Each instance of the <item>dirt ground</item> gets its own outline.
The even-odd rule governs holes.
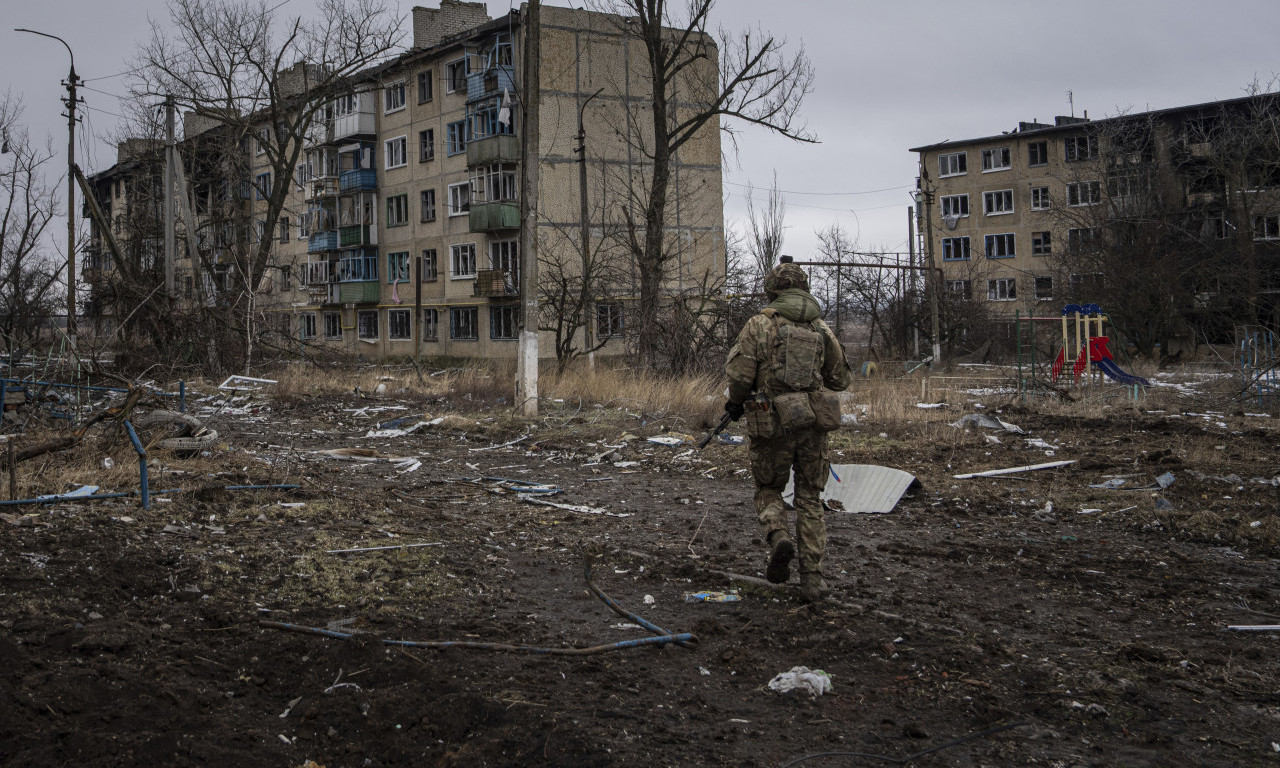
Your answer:
[[[765,552],[755,525],[745,445],[715,443],[703,452],[648,441],[668,427],[696,436],[702,427],[620,410],[549,402],[536,422],[519,421],[499,407],[456,413],[405,435],[365,437],[382,422],[408,416],[402,427],[446,415],[439,404],[395,396],[273,398],[266,394],[221,407],[213,421],[220,438],[208,457],[151,453],[151,488],[164,491],[144,510],[135,498],[6,508],[0,534],[0,762],[7,766],[782,766],[905,764],[921,766],[1256,766],[1280,764],[1280,633],[1227,631],[1227,626],[1280,623],[1277,419],[1263,414],[1196,412],[1194,403],[1093,408],[1090,415],[1012,405],[1009,395],[966,396],[918,421],[879,422],[874,411],[832,437],[836,462],[897,466],[920,480],[890,515],[828,513],[828,603],[806,607],[794,585],[776,589],[725,574],[763,577]],[[20,464],[26,488],[53,494],[91,480],[109,491],[136,488],[137,466],[125,441],[107,431],[80,449]],[[596,646],[650,636],[585,589],[584,564],[594,557],[594,583],[624,607],[667,630],[697,634],[696,647],[638,647],[581,656],[387,646],[379,639],[486,642],[558,648]],[[770,691],[772,677],[800,665],[829,672],[833,689],[819,698]],[[536,497],[587,509],[563,509],[524,501],[489,477],[556,486],[564,493]],[[963,414],[997,411],[1026,434],[946,425]],[[1070,467],[959,481],[954,474],[1071,459]],[[407,461],[337,459],[316,451],[360,447]],[[739,603],[685,602],[689,591],[733,589]],[[353,634],[345,640],[263,626],[262,619]],[[297,490],[224,491],[221,485],[297,483]],[[401,548],[332,555],[329,550],[396,546]],[[1090,488],[1120,478],[1120,489]]]

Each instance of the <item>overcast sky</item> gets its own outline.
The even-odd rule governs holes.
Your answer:
[[[743,128],[739,154],[725,166],[726,223],[732,227],[745,221],[744,184],[754,184],[761,201],[775,171],[788,206],[785,252],[807,257],[816,254],[815,230],[840,223],[867,249],[905,250],[907,209],[916,174],[915,158],[907,148],[943,140],[979,137],[1013,129],[1020,120],[1051,121],[1055,115],[1070,114],[1066,92],[1073,91],[1076,114],[1099,118],[1124,110],[1156,109],[1236,97],[1256,78],[1266,83],[1280,70],[1275,39],[1280,5],[1273,0],[1076,0],[1066,3],[999,0],[917,0],[911,3],[840,0],[719,0],[714,23],[730,31],[756,27],[806,49],[818,76],[803,112],[821,144],[797,144],[755,128]],[[166,19],[163,0],[8,0],[0,33],[0,66],[8,91],[24,100],[26,122],[35,136],[51,135],[60,157],[65,153],[66,124],[59,99],[68,67],[67,51],[54,40],[10,31],[23,26],[63,37],[75,51],[78,74],[87,81],[85,141],[77,141],[81,164],[91,173],[114,163],[114,148],[101,141],[116,123],[125,70],[138,42],[147,36],[148,18]],[[315,0],[285,0],[279,12],[308,14]],[[492,16],[507,12],[512,2],[487,2]],[[399,6],[406,19],[412,2]],[[547,5],[583,4],[544,0]]]

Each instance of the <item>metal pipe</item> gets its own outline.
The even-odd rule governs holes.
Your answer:
[[[592,561],[588,559],[584,566],[584,579],[589,590],[598,597],[617,614],[634,622],[658,636],[671,636],[672,633],[623,608],[615,601],[596,586],[591,578]],[[696,638],[690,643],[686,641],[678,641],[684,647],[694,647],[697,643]]]
[[[697,641],[692,633],[681,634],[656,636],[627,640],[609,644],[586,647],[556,648],[471,641],[415,641],[380,639],[383,645],[414,648],[433,648],[437,649],[456,648],[565,656],[581,656],[645,646]],[[328,629],[259,619],[260,626],[345,640],[351,639],[356,635]]]
[[[141,500],[143,509],[149,509],[150,505],[147,466],[147,456],[145,448],[143,447],[131,422],[126,420],[124,424],[131,441],[139,457],[140,487]]]
[[[138,490],[133,491],[79,496],[67,494],[40,498],[0,501],[0,506],[8,506],[34,504],[41,505],[51,504],[66,501],[92,501],[126,497],[138,494]],[[281,484],[279,485],[249,486],[225,486],[224,490],[291,489],[299,488],[299,485]],[[155,496],[183,493],[187,491],[181,488],[172,488],[154,491]]]

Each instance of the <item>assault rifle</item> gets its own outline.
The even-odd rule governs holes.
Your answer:
[[[712,431],[698,443],[697,447],[699,450],[703,449],[718,435],[727,427],[732,420],[731,414],[726,412],[714,430]]]

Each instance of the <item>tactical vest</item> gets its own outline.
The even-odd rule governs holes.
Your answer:
[[[825,355],[824,334],[811,323],[796,323],[785,318],[774,308],[766,308],[762,312],[773,321],[774,331],[763,387],[770,396],[792,392],[810,392],[820,389],[822,385],[822,369]]]

